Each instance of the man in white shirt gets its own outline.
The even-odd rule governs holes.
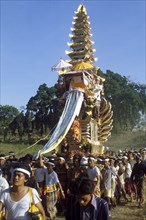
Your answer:
[[[0,195],[1,197],[1,193],[6,189],[9,188],[9,185],[7,181],[3,176],[2,178],[2,172],[0,168]]]
[[[131,178],[132,169],[130,163],[128,162],[128,158],[129,157],[125,156],[122,158],[122,162],[125,167],[124,177],[125,183],[125,188],[126,194],[128,194],[132,202],[132,195],[131,182],[130,178]]]
[[[100,180],[101,176],[99,168],[95,165],[96,160],[92,155],[90,158],[89,156],[88,162],[89,168],[87,169],[87,173],[89,178],[93,183],[95,187],[94,189],[94,193],[98,196],[100,196]]]

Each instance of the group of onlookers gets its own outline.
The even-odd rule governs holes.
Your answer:
[[[102,155],[98,155],[87,153],[77,152],[75,153],[71,152],[60,154],[55,153],[50,156],[46,157],[40,155],[35,160],[31,154],[27,154],[23,157],[17,159],[14,152],[9,152],[9,155],[0,154],[0,210],[4,212],[7,220],[25,220],[30,219],[30,215],[29,211],[30,207],[30,189],[33,188],[32,192],[34,205],[36,205],[41,215],[41,219],[47,219],[47,217],[52,220],[58,215],[65,216],[66,219],[83,220],[89,219],[108,220],[110,216],[110,209],[121,203],[121,197],[127,202],[137,201],[139,206],[142,206],[144,202],[144,180],[146,173],[146,149],[141,149],[140,151],[128,150],[113,152],[107,151]],[[37,214],[32,219],[39,219]]]

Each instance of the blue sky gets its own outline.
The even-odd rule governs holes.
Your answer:
[[[51,72],[51,67],[58,62],[61,56],[64,60],[70,58],[65,54],[65,50],[70,50],[66,43],[70,41],[69,34],[71,33],[72,21],[79,4],[83,3],[86,8],[92,30],[93,37],[91,38],[95,43],[92,47],[96,49],[95,56],[99,60],[94,64],[99,67],[104,72],[108,69],[121,75],[127,77],[133,82],[144,84],[146,71],[145,65],[146,59],[145,31],[146,27],[145,21],[146,17],[145,12],[145,0],[116,0],[76,1],[78,0],[70,1],[44,1],[39,0],[27,1],[1,0],[1,59],[0,80],[1,78],[0,101],[0,105],[11,105],[20,109],[21,105],[25,107],[31,97],[35,95],[39,86],[45,82],[50,87],[56,83],[58,76],[56,72]]]

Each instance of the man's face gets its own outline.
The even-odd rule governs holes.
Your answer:
[[[139,163],[141,163],[141,159],[140,158],[136,158],[136,162]]]
[[[110,166],[114,166],[114,160],[110,160],[109,164],[110,162]]]
[[[86,194],[88,195],[83,195],[78,197],[78,199],[80,206],[86,206],[91,202],[92,196],[91,194]]]
[[[96,165],[95,164],[94,160],[90,159],[89,158],[88,163],[90,168],[92,168]]]
[[[59,165],[60,163],[61,165],[65,163],[65,161],[61,159],[57,160],[59,161]]]
[[[104,163],[104,167],[107,168],[109,167],[109,161],[105,161]]]
[[[80,164],[78,159],[75,159],[73,160],[74,166],[79,166],[79,164]]]
[[[133,159],[132,153],[129,153],[128,155],[128,159],[131,160]]]
[[[27,180],[24,174],[20,172],[14,172],[13,179],[13,185],[18,186],[24,185]]]
[[[5,161],[4,159],[0,159],[0,165],[2,165],[6,162]]]
[[[125,166],[127,162],[127,161],[124,157],[122,160],[122,162]]]
[[[48,164],[47,167],[48,173],[50,173],[54,170],[53,169],[52,165]]]

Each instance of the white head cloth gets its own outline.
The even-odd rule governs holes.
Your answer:
[[[88,158],[94,161],[95,161],[97,160],[93,157],[90,157]]]
[[[27,170],[22,168],[15,168],[13,172],[17,172],[15,171],[20,172],[21,172],[28,175],[30,178],[31,173]]]
[[[62,160],[65,161],[65,158],[61,157],[58,158]]]

